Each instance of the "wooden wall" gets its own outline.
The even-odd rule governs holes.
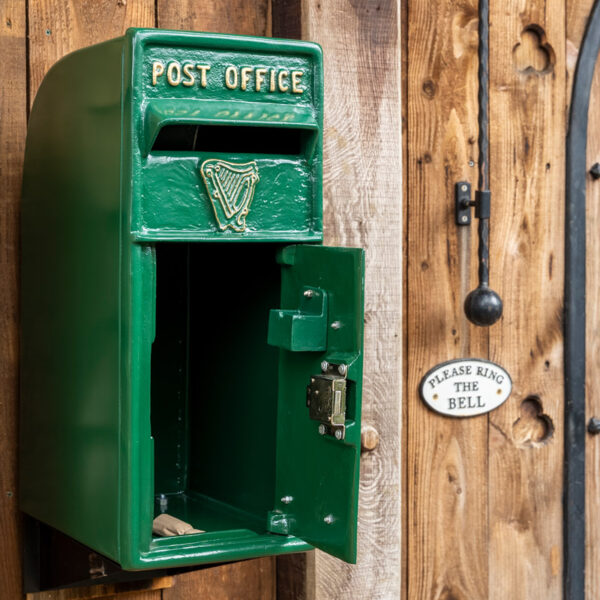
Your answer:
[[[326,76],[325,155],[325,222],[328,244],[363,246],[367,249],[366,325],[364,421],[382,441],[376,449],[362,455],[359,565],[350,567],[319,552],[276,560],[269,558],[213,568],[133,586],[120,586],[39,595],[30,600],[75,600],[79,598],[127,598],[133,600],[189,600],[199,598],[252,600],[355,597],[384,598],[398,597],[400,586],[400,438],[402,266],[401,120],[399,54],[399,8],[397,0],[373,2],[358,0],[157,0],[0,0],[0,54],[3,58],[0,111],[0,457],[0,598],[10,600],[22,598],[16,453],[18,378],[18,232],[20,185],[27,116],[38,87],[49,67],[69,51],[121,35],[128,26],[153,27],[312,39],[324,47]]]
[[[453,185],[458,180],[477,182],[477,0],[407,0],[403,17],[405,23],[406,195],[406,303],[405,458],[404,597],[410,599],[562,599],[563,539],[563,334],[565,143],[570,88],[579,47],[592,2],[564,0],[507,0],[490,2],[490,121],[492,213],[491,224],[491,285],[505,301],[502,321],[487,330],[470,325],[464,316],[462,304],[468,291],[476,286],[476,228],[456,228],[453,218]],[[504,366],[513,377],[513,394],[502,407],[484,416],[453,422],[429,412],[418,398],[417,387],[424,372],[440,361],[467,356],[488,358]],[[598,190],[590,179],[588,193],[588,417],[600,412],[597,395],[599,312]],[[598,596],[598,492],[600,453],[597,439],[587,438],[587,598]],[[592,97],[588,167],[600,159],[599,117],[600,85],[597,79]]]

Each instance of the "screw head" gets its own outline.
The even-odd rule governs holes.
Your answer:
[[[340,321],[335,321],[331,324],[331,328],[335,330],[337,330],[341,328],[341,324]]]
[[[311,298],[314,296],[314,290],[310,289],[306,289],[303,294],[305,297],[310,299]]]
[[[318,431],[320,435],[324,435],[326,431],[326,428],[324,424],[320,424],[318,428]]]
[[[461,185],[461,190],[462,192],[466,192],[468,188],[466,184],[462,184],[464,185]]]
[[[334,435],[337,440],[341,440],[343,436],[343,432],[341,429],[337,429]]]
[[[321,364],[321,368],[323,372],[325,372],[327,371],[329,367],[329,363],[326,361],[322,361]]]
[[[594,180],[600,179],[600,163],[596,162],[592,166],[589,171],[590,174]]]
[[[340,375],[345,376],[347,373],[347,365],[343,364],[340,364],[338,367],[338,371]]]
[[[466,215],[462,215],[464,216],[461,216],[461,222],[466,222],[468,221],[468,217]]]
[[[333,515],[329,514],[324,517],[324,521],[326,524],[330,524],[333,523],[334,520]]]
[[[593,435],[596,435],[600,433],[600,418],[596,417],[592,417],[589,421],[588,423],[588,427],[587,428],[589,433]]]
[[[288,495],[285,496],[281,498],[281,502],[285,504],[289,504],[293,501],[293,497]]]

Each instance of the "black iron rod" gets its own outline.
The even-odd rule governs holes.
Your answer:
[[[465,298],[465,314],[472,323],[479,326],[489,326],[497,322],[502,314],[502,301],[498,294],[489,288],[489,228],[490,208],[489,173],[489,0],[479,0],[478,9],[478,57],[479,61],[478,70],[478,188],[475,195],[475,215],[478,219],[478,286]]]
[[[478,90],[478,149],[479,153],[478,190],[489,190],[489,0],[480,0],[478,6]]]
[[[479,155],[478,166],[478,191],[489,191],[489,0],[479,0],[478,11],[478,57],[479,61],[478,72],[478,148]],[[489,219],[480,215],[478,224],[479,244],[478,248],[479,268],[479,287],[488,287],[489,283]]]

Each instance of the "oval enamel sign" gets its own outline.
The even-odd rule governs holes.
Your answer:
[[[426,373],[421,382],[419,390],[423,401],[433,410],[444,415],[455,417],[469,417],[484,414],[493,410],[506,401],[512,391],[512,381],[508,373],[501,367],[493,362],[482,359],[458,359],[439,364]]]

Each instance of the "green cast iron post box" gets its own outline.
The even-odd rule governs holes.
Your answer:
[[[26,150],[22,215],[22,314],[21,509],[130,570],[185,566],[321,548],[348,561],[355,561],[361,402],[364,256],[362,250],[322,247],[322,58],[317,44],[186,32],[129,30],[123,37],[70,54],[52,68],[41,85],[31,113]],[[168,537],[153,535],[153,519],[162,512],[184,521],[200,532]]]

